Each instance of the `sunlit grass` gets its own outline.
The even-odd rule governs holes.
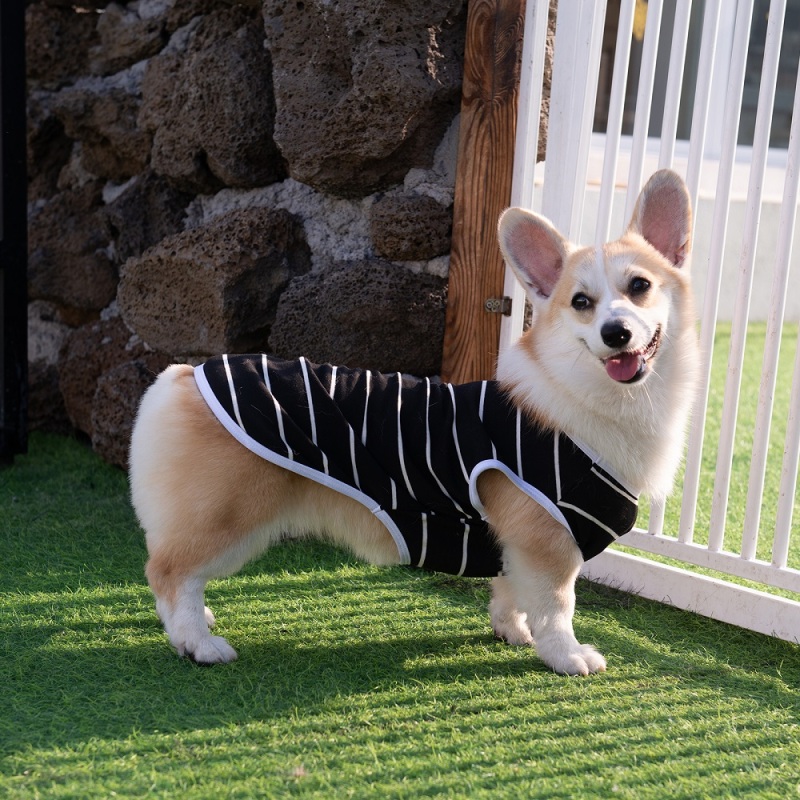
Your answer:
[[[579,583],[576,628],[580,639],[596,643],[609,659],[609,672],[586,679],[568,679],[550,673],[530,650],[510,647],[493,640],[486,612],[488,582],[362,565],[334,548],[300,543],[275,549],[236,576],[210,584],[207,600],[217,613],[218,628],[240,652],[237,663],[204,669],[174,655],[160,626],[142,573],[146,550],[128,500],[125,474],[102,463],[84,444],[64,438],[34,435],[30,453],[0,473],[0,774],[0,796],[11,798],[241,798],[266,797],[643,798],[797,797],[800,778],[800,647],[587,583]],[[698,528],[707,525],[715,460],[715,388],[706,442]],[[740,427],[745,432],[757,389],[760,356],[748,356]],[[731,527],[735,536],[743,495],[738,479],[731,493]],[[789,408],[784,385],[776,401],[775,442],[781,442],[780,418]],[[736,475],[749,458],[745,433],[737,446]],[[792,363],[797,334],[788,337],[781,363]],[[756,326],[750,348],[757,354],[761,334]],[[675,500],[668,509],[667,525],[676,524]],[[724,370],[725,357],[715,355],[715,371]],[[716,348],[728,353],[723,330]]]

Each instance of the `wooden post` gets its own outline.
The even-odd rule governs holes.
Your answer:
[[[484,310],[487,299],[503,297],[504,265],[497,243],[496,227],[499,214],[510,204],[520,68],[525,15],[525,0],[469,0],[456,185],[446,324],[443,352],[442,375],[445,380],[457,383],[493,377],[499,342],[501,315]]]

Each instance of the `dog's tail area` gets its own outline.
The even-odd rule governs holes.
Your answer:
[[[145,393],[141,399],[131,438],[129,458],[129,475],[132,501],[141,525],[148,531],[154,497],[164,470],[168,468],[168,455],[181,426],[178,422],[183,404],[181,400],[188,387],[187,383],[194,380],[192,367],[184,364],[175,364],[163,371]]]

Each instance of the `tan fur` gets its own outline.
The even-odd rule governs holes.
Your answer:
[[[671,173],[658,173],[641,194],[628,234],[601,249],[572,247],[545,219],[512,208],[501,222],[500,241],[504,254],[528,288],[537,312],[534,327],[500,358],[498,378],[534,422],[564,430],[600,453],[632,489],[658,495],[667,492],[677,465],[696,358],[690,285],[682,264],[688,253],[691,212],[683,183]],[[203,593],[207,580],[229,574],[282,538],[320,535],[374,564],[398,564],[400,558],[392,537],[376,517],[361,504],[263,460],[238,443],[215,418],[199,392],[190,366],[171,366],[143,397],[132,438],[130,479],[133,503],[145,532],[149,554],[146,572],[164,626],[175,649],[203,663],[228,662],[237,654],[223,638],[210,635],[215,616],[204,606]],[[535,646],[545,663],[560,673],[583,674],[605,670],[605,660],[592,646],[580,644],[573,634],[574,583],[583,559],[570,533],[500,473],[486,472],[477,485],[491,527],[502,546],[507,567],[504,576],[494,579],[490,611],[494,633],[514,644]],[[665,342],[653,358],[657,371],[639,386],[623,386],[604,375],[604,349],[593,342],[604,316],[621,308],[635,330],[632,348],[645,346],[656,322],[666,330]],[[607,298],[593,310],[576,314],[568,309],[576,289]],[[652,294],[631,296],[630,276],[644,277],[653,284]],[[671,263],[643,236],[647,232],[672,259]],[[546,259],[544,266],[529,267],[527,257]],[[567,325],[576,328],[575,336],[564,333]]]
[[[140,426],[151,425],[151,441],[159,442],[161,461],[147,474],[147,487],[137,479],[144,473],[132,470],[132,494],[146,530],[150,557],[147,567],[147,576],[157,595],[172,599],[177,584],[206,565],[220,560],[237,547],[246,552],[286,533],[298,537],[320,529],[335,544],[353,546],[358,556],[373,563],[390,564],[398,562],[397,550],[387,529],[361,504],[265,461],[237,443],[215,418],[197,389],[191,367],[175,366],[172,391],[151,418],[145,405],[140,412]],[[354,544],[345,532],[355,529],[361,534]],[[281,520],[281,531],[271,532],[270,526]]]

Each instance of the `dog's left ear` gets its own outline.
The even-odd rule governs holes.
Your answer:
[[[675,266],[680,268],[686,263],[691,247],[692,219],[691,201],[685,183],[677,173],[667,168],[653,174],[641,192],[635,206],[628,230],[639,234]]]

